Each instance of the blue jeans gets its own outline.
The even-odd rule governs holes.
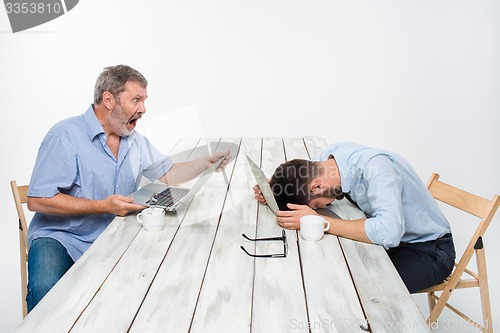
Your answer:
[[[28,256],[28,290],[26,299],[28,311],[29,313],[74,263],[67,251],[57,240],[50,238],[36,238],[31,244]]]

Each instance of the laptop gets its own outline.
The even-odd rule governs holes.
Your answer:
[[[267,203],[267,205],[275,215],[279,209],[273,193],[270,186],[268,181],[264,173],[251,159],[248,155],[246,155],[248,164],[250,165],[252,172],[257,183]]]
[[[187,206],[190,200],[205,184],[219,166],[225,157],[223,157],[202,173],[201,175],[191,188],[185,188],[176,186],[172,186],[161,183],[151,183],[144,186],[128,196],[134,198],[134,203],[148,207],[153,206],[163,208],[167,211],[174,211],[181,205]]]

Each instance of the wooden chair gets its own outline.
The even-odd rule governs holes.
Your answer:
[[[480,218],[479,224],[459,261],[455,265],[454,269],[449,277],[441,283],[421,292],[427,292],[430,314],[428,320],[430,327],[433,327],[445,306],[451,310],[483,332],[493,332],[492,323],[492,318],[489,295],[485,253],[484,251],[483,236],[498,208],[500,203],[500,197],[496,194],[491,201],[451,186],[438,180],[439,174],[433,174],[428,182],[427,187],[435,199]],[[479,288],[482,309],[483,321],[482,326],[448,303],[448,301],[455,289],[468,288],[475,288]],[[466,267],[475,253],[476,258],[477,268],[477,273],[471,271]],[[440,295],[436,295],[435,291],[441,291]]]
[[[17,212],[19,220],[19,233],[20,255],[21,288],[22,292],[22,309],[23,319],[27,314],[27,306],[26,302],[27,288],[27,260],[28,256],[27,233],[27,224],[23,208],[23,204],[27,204],[27,197],[28,185],[18,186],[14,179],[11,183],[11,187]]]

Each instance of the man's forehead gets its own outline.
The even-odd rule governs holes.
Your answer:
[[[141,96],[145,98],[147,97],[147,91],[146,87],[143,87],[142,84],[136,81],[129,81],[124,85],[125,89],[122,93],[128,93],[133,95],[137,95]]]

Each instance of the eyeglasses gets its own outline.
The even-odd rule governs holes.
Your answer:
[[[284,249],[283,253],[273,254],[251,254],[242,246],[239,247],[248,255],[252,257],[263,258],[283,258],[287,256],[288,250],[288,246],[286,234],[285,230],[282,230],[282,235],[281,237],[259,238],[256,239],[250,238],[244,234],[241,235],[246,239],[250,241],[283,241],[283,245]]]

